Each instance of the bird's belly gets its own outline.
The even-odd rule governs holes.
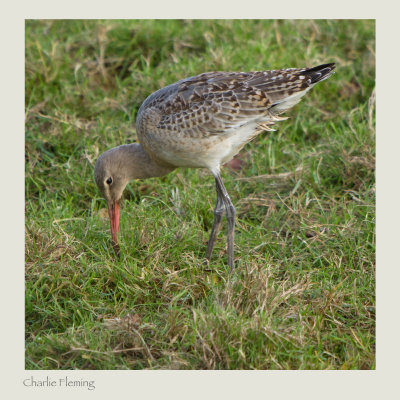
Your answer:
[[[142,138],[141,142],[145,149],[150,154],[157,160],[176,167],[208,168],[211,169],[219,166],[229,161],[241,150],[243,146],[255,136],[257,123],[234,130],[234,132],[214,135],[199,138],[187,137],[179,137],[179,134],[170,135],[166,134],[163,138],[163,140],[159,140],[159,136],[148,134]]]

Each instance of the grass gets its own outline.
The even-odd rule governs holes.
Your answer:
[[[230,21],[182,20],[99,21],[93,20],[48,21],[26,21],[26,369],[375,369],[375,115],[375,22],[363,20]],[[143,100],[156,89],[185,77],[212,70],[256,70],[317,65],[337,61],[337,74],[318,85],[288,115],[291,119],[279,123],[277,131],[263,133],[241,151],[238,164],[223,168],[223,179],[237,210],[236,245],[236,271],[229,277],[226,262],[225,220],[209,267],[202,264],[213,217],[215,196],[213,179],[207,171],[180,169],[162,178],[131,182],[126,191],[121,218],[121,260],[113,258],[106,208],[92,177],[95,160],[105,149],[135,140],[135,115]]]

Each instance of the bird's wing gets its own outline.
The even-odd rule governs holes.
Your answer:
[[[148,97],[139,110],[137,121],[138,131],[151,129],[164,130],[171,132],[175,131],[185,135],[197,137],[223,134],[236,129],[252,121],[260,121],[267,120],[277,114],[297,103],[302,96],[314,83],[326,78],[333,68],[330,64],[312,69],[294,69],[248,72],[210,72],[182,80],[176,83],[159,90]],[[281,105],[287,100],[296,97],[295,101],[288,102],[288,107]]]

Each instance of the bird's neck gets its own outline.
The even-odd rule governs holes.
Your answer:
[[[163,176],[175,169],[175,167],[159,163],[152,159],[141,145],[140,143],[135,143],[118,146],[118,148],[123,160],[123,164],[129,180],[136,179],[140,179]]]

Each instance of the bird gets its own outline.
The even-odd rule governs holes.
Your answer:
[[[328,78],[334,73],[336,63],[328,63],[311,68],[290,68],[274,70],[243,72],[207,72],[180,80],[156,91],[147,97],[138,111],[136,121],[136,130],[138,141],[109,149],[100,155],[95,164],[94,177],[99,190],[107,202],[110,221],[113,248],[119,257],[120,252],[118,237],[120,221],[120,204],[124,189],[131,180],[163,176],[180,167],[191,168],[207,168],[215,178],[216,192],[216,202],[214,210],[214,219],[205,255],[205,261],[209,262],[224,213],[227,219],[227,254],[229,273],[234,270],[234,244],[235,208],[221,178],[221,166],[229,161],[249,142],[262,132],[274,130],[271,125],[288,118],[279,116],[298,103],[305,94],[316,84]]]

